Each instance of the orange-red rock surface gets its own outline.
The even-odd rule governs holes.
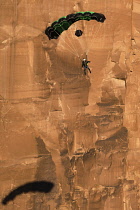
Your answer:
[[[140,0],[40,0],[1,0],[0,5],[0,110],[1,115],[0,119],[0,196],[1,200],[14,189],[29,182],[46,180],[55,184],[50,193],[31,192],[20,194],[10,201],[6,205],[0,204],[0,210],[24,210],[28,209],[35,210],[129,210],[138,210],[140,203],[139,187],[140,183],[140,140],[139,119],[140,115],[139,102],[140,93],[139,89],[140,61]],[[103,13],[106,17],[106,21],[102,24],[95,21],[80,21],[75,23],[56,40],[49,40],[44,31],[51,23],[61,17],[79,11],[91,11]],[[87,52],[92,73],[85,76],[81,67],[81,59],[85,57]],[[84,32],[80,38],[76,37],[75,32],[78,28]]]

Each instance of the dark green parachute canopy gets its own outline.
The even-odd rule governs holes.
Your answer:
[[[50,25],[52,26],[47,27],[46,31],[45,29],[45,34],[47,35],[49,39],[57,39],[59,36],[63,31],[68,29],[71,25],[77,21],[81,20],[85,20],[89,21],[91,20],[95,20],[99,22],[104,22],[106,18],[105,17],[103,14],[99,13],[97,13],[88,11],[86,12],[78,12],[74,14],[70,14],[66,16],[62,17],[56,21],[55,21]]]

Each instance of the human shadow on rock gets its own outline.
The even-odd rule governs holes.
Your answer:
[[[34,192],[49,193],[52,189],[54,186],[55,185],[51,182],[41,181],[33,181],[35,182],[30,182],[20,186],[11,191],[2,201],[2,204],[5,205],[10,201],[14,200],[16,197],[16,196],[20,195],[24,193],[25,195],[25,193]]]

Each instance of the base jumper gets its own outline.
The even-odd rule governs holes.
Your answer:
[[[86,76],[86,70],[89,70],[90,74],[91,72],[91,71],[88,65],[89,62],[90,64],[90,61],[88,61],[85,59],[83,59],[82,62],[82,68],[84,68],[84,73]]]

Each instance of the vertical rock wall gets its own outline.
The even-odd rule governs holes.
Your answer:
[[[12,199],[5,205],[1,204],[1,209],[7,209],[60,210],[91,210],[96,209],[103,210],[120,210],[139,209],[139,99],[139,22],[140,4],[139,0],[84,0],[65,0],[51,1],[39,0],[29,1],[23,0],[1,1],[0,38],[0,107],[1,112],[0,129],[0,196],[1,200],[16,188],[29,182],[46,180],[55,184],[50,193],[30,192],[21,194]],[[93,21],[80,21],[72,25],[68,31],[63,32],[59,40],[49,40],[43,31],[54,21],[65,15],[80,11],[93,11],[105,14],[106,20],[104,24]],[[81,67],[81,62],[79,58],[84,58],[87,53],[92,73],[85,76]],[[83,35],[78,38],[74,35],[77,29],[83,30]]]

